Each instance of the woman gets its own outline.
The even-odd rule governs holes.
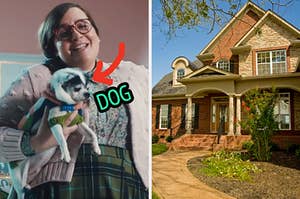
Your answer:
[[[81,129],[76,126],[68,126],[69,121],[65,123],[64,134],[68,141],[72,161],[68,164],[60,159],[59,148],[46,164],[37,163],[30,165],[29,172],[26,182],[25,198],[140,198],[148,198],[148,152],[147,103],[147,70],[142,66],[138,66],[130,62],[122,62],[111,76],[115,86],[123,82],[128,82],[135,99],[132,103],[111,109],[104,113],[98,112],[95,101],[91,99],[87,117],[90,126],[97,134],[101,149],[102,155],[98,156],[92,152],[89,141],[80,134]],[[48,59],[45,63],[28,69],[21,77],[14,82],[9,90],[0,100],[0,160],[4,162],[11,162],[24,159],[57,145],[55,139],[44,121],[37,132],[26,132],[16,129],[17,124],[21,118],[44,92],[53,72],[63,67],[80,67],[89,78],[88,87],[92,93],[108,88],[107,86],[93,81],[91,77],[95,69],[96,59],[99,49],[99,32],[94,21],[87,11],[77,4],[71,3],[65,3],[57,6],[47,15],[39,31],[39,38],[44,54]],[[9,198],[16,198],[13,191]]]

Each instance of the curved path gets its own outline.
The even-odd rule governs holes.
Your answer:
[[[177,152],[171,151],[153,157],[152,162],[152,175],[153,191],[159,195],[161,199],[232,199],[234,198],[224,193],[212,188],[201,182],[191,174],[186,165],[188,160],[194,157],[206,155],[212,152],[200,151]]]

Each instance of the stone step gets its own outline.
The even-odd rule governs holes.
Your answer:
[[[243,142],[247,140],[250,140],[250,136],[222,136],[220,139],[219,144],[217,144],[217,137],[216,135],[196,134],[186,134],[178,138],[173,140],[170,145],[170,149],[179,150],[188,150],[192,149],[205,150],[211,150],[215,151],[225,149],[225,148],[230,149],[240,149]]]

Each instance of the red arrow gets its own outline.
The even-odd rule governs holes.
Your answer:
[[[113,79],[106,77],[108,76],[117,68],[123,58],[125,54],[125,43],[121,42],[119,45],[119,52],[117,56],[111,65],[104,71],[102,71],[103,63],[100,59],[97,63],[96,69],[93,75],[93,81],[110,85],[113,83]]]

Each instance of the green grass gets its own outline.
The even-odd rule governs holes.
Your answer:
[[[152,199],[161,199],[159,197],[156,193],[152,191]]]
[[[209,176],[219,176],[223,177],[232,178],[242,181],[250,181],[251,179],[251,173],[258,172],[259,170],[257,167],[248,160],[247,161],[243,161],[241,157],[240,153],[235,152],[231,152],[231,153],[223,151],[219,151],[219,152],[213,154],[211,157],[207,158],[203,161],[204,166],[205,167],[200,169],[200,171]]]
[[[165,150],[166,152],[168,148],[167,147],[165,144],[152,144],[152,156],[158,155],[165,152]]]

